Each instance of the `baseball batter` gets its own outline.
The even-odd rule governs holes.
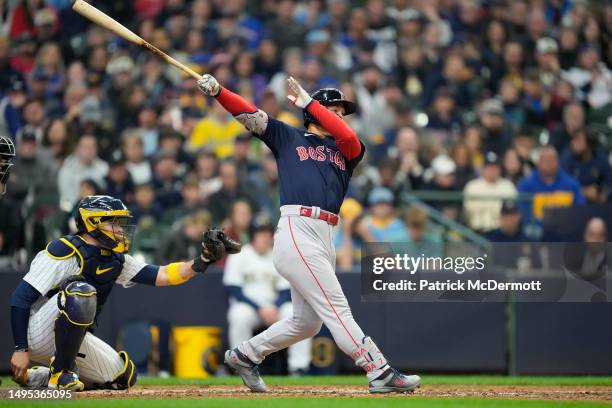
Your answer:
[[[241,245],[229,239],[219,230],[209,230],[204,235],[201,254],[192,261],[171,263],[163,266],[147,265],[126,254],[129,248],[133,227],[130,223],[130,212],[120,200],[107,196],[88,196],[80,202],[74,216],[78,231],[75,235],[68,235],[50,242],[45,249],[37,254],[27,273],[14,292],[11,299],[11,321],[15,347],[11,360],[14,380],[23,386],[46,387],[80,391],[86,388],[127,389],[135,384],[137,377],[135,366],[124,350],[119,352],[92,334],[92,328],[115,283],[128,288],[136,283],[154,286],[179,285],[205,271],[210,264],[220,259],[227,253],[237,253]],[[35,361],[48,365],[30,367],[30,361]]]
[[[323,322],[328,327],[341,350],[354,359],[356,365],[362,367],[367,373],[370,392],[377,393],[412,391],[421,384],[417,375],[406,376],[392,368],[371,338],[365,335],[354,319],[335,273],[334,227],[339,223],[337,214],[347,190],[352,173],[365,154],[365,146],[342,118],[355,111],[355,104],[346,100],[339,90],[331,88],[321,89],[310,95],[292,78],[288,78],[289,100],[304,111],[304,124],[306,131],[296,129],[269,116],[241,97],[222,87],[214,77],[206,74],[198,82],[199,88],[207,95],[212,96],[243,125],[270,148],[277,161],[280,183],[281,216],[274,239],[273,260],[277,270],[291,285],[293,316],[279,321],[260,334],[225,353],[225,363],[242,377],[245,384],[254,392],[266,392],[266,387],[258,372],[257,365],[268,355],[318,333]]]

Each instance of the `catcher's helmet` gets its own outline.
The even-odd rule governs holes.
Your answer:
[[[314,92],[311,96],[315,100],[320,101],[318,102],[325,106],[336,104],[343,104],[345,111],[345,115],[350,115],[356,111],[356,103],[346,100],[344,94],[338,88],[323,88]],[[304,127],[307,128],[309,124],[313,123],[317,124],[318,123],[314,117],[305,109],[303,111]]]
[[[0,194],[4,194],[6,191],[6,184],[8,180],[10,174],[10,170],[13,165],[13,160],[15,156],[15,147],[13,141],[8,137],[0,135]]]
[[[76,224],[78,233],[87,233],[99,241],[104,248],[120,253],[127,252],[133,236],[135,226],[130,223],[132,217],[130,212],[121,200],[109,196],[101,195],[89,196],[80,201],[75,211],[74,217]],[[103,225],[103,223],[110,220],[110,224]]]

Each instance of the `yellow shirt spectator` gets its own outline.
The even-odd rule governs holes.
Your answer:
[[[197,123],[190,137],[189,144],[189,148],[194,151],[207,147],[213,149],[219,159],[223,159],[233,154],[234,140],[236,136],[244,131],[244,127],[229,114],[218,104],[213,104],[208,115]]]

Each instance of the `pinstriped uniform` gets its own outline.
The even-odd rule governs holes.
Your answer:
[[[48,255],[46,251],[42,251],[37,254],[30,267],[29,272],[22,278],[43,295],[32,307],[28,327],[28,338],[31,360],[48,365],[55,352],[54,322],[60,312],[57,303],[57,293],[50,298],[44,297],[48,292],[57,287],[65,279],[78,273],[80,269],[76,256],[65,259],[54,259]],[[119,372],[123,369],[124,361],[112,347],[88,331],[80,348],[76,363],[79,370],[79,378],[87,385],[112,381]],[[125,287],[130,287],[136,284],[130,280],[146,265],[126,254],[122,271],[115,282]]]

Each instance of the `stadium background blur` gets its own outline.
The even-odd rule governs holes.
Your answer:
[[[358,104],[358,112],[347,119],[367,145],[367,155],[352,179],[336,238],[339,272],[359,272],[360,245],[373,240],[435,243],[466,241],[482,246],[489,241],[607,241],[612,221],[610,156],[612,101],[612,3],[605,1],[563,0],[369,0],[365,1],[117,0],[91,2],[172,56],[218,78],[221,83],[256,103],[262,110],[294,126],[301,126],[301,113],[286,100],[285,79],[294,75],[308,91],[335,85]],[[119,197],[129,205],[138,228],[133,253],[151,263],[195,257],[203,230],[209,225],[221,225],[234,237],[246,243],[253,228],[278,220],[278,173],[271,153],[221,108],[198,91],[195,81],[142,49],[128,44],[71,11],[68,0],[0,0],[0,131],[14,139],[18,153],[6,194],[0,200],[0,266],[3,295],[7,299],[33,257],[52,238],[72,231],[71,213],[80,196],[98,193]],[[609,374],[609,330],[607,304],[444,304],[360,303],[358,274],[340,273],[339,278],[357,317],[399,367],[421,370],[542,374]],[[205,279],[152,294],[145,286],[115,293],[96,333],[113,345],[123,324],[143,319],[181,326],[206,325],[227,329],[226,297],[219,268],[211,268]],[[8,370],[10,338],[6,335],[0,351],[1,370]],[[0,321],[0,326],[9,331],[8,307]],[[349,360],[341,370],[355,369]]]
[[[337,238],[339,268],[349,270],[356,264],[362,241],[446,241],[484,238],[515,241],[544,239],[543,217],[547,207],[603,205],[610,200],[612,177],[608,150],[612,108],[612,74],[609,69],[612,52],[612,3],[605,1],[563,0],[516,1],[494,0],[379,0],[353,1],[135,0],[92,3],[152,43],[202,73],[212,73],[224,85],[251,100],[268,113],[299,128],[302,116],[286,99],[285,78],[293,74],[309,91],[328,86],[338,87],[359,104],[358,112],[347,119],[367,145],[367,157],[352,179]],[[198,247],[199,231],[210,225],[223,225],[233,236],[246,243],[253,224],[275,223],[278,213],[277,169],[269,151],[213,102],[198,91],[194,80],[142,49],[117,38],[71,11],[68,0],[1,0],[0,5],[0,130],[16,140],[17,156],[6,195],[0,202],[0,252],[4,269],[20,269],[51,237],[70,231],[70,215],[78,198],[93,193],[110,194],[127,202],[139,227],[134,251],[150,261],[165,262]],[[608,237],[604,222],[599,232]]]

